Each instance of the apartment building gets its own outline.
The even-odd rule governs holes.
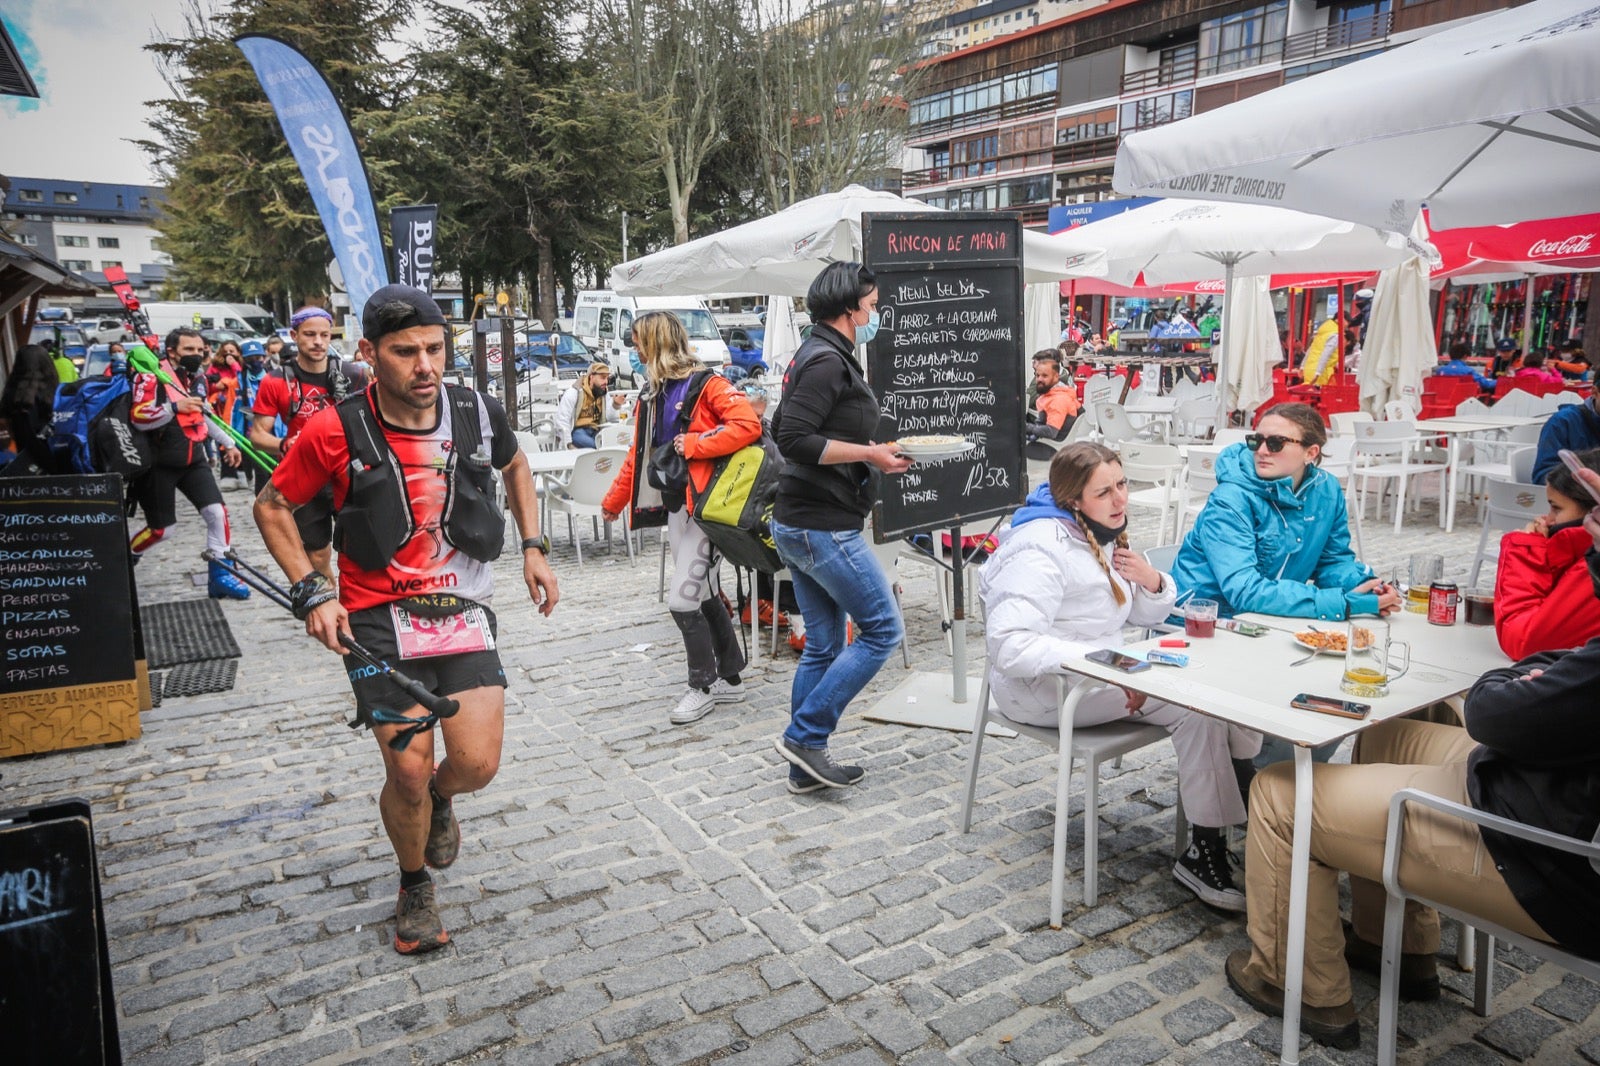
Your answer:
[[[1206,111],[1424,36],[1461,19],[1516,5],[1501,0],[1112,0],[1097,6],[928,60],[909,107],[908,149],[922,152],[921,167],[903,173],[904,194],[949,209],[1016,211],[1029,226],[1045,227],[1053,208],[1112,199],[1111,177],[1117,145],[1126,134]]]
[[[124,268],[139,295],[148,297],[165,282],[171,258],[160,248],[160,235],[153,225],[164,199],[164,190],[158,187],[10,176],[3,206],[3,228],[17,242],[55,261],[93,283],[100,292],[111,293],[103,272],[113,266]]]

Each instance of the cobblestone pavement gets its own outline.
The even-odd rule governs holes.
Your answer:
[[[503,767],[490,788],[456,802],[465,841],[459,862],[436,878],[452,944],[425,959],[400,958],[390,947],[397,872],[375,808],[381,768],[370,736],[344,728],[352,703],[337,658],[309,643],[293,620],[259,598],[225,607],[244,654],[234,692],[172,701],[143,717],[144,736],[124,746],[16,759],[0,764],[0,807],[85,796],[94,806],[124,1058],[131,1064],[378,1062],[844,1064],[1267,1063],[1275,1056],[1279,1029],[1228,991],[1220,969],[1227,952],[1245,943],[1242,922],[1199,905],[1169,876],[1175,770],[1169,746],[1147,748],[1104,776],[1101,901],[1082,906],[1077,855],[1070,855],[1065,929],[1047,928],[1054,756],[1024,739],[989,741],[972,833],[956,831],[966,736],[866,722],[858,712],[905,675],[896,657],[844,720],[835,744],[869,771],[860,788],[793,797],[770,741],[784,725],[794,655],[785,650],[749,675],[750,700],[682,728],[666,722],[684,677],[680,640],[657,599],[655,537],[637,563],[594,547],[581,571],[559,528],[555,558],[564,596],[554,619],[538,618],[522,593],[513,552],[499,563],[501,637],[510,685]],[[1441,960],[1446,990],[1439,1004],[1405,1006],[1401,1023],[1406,1062],[1600,1061],[1600,988],[1506,950],[1493,1017],[1470,1012],[1470,976]],[[1421,547],[1445,553],[1448,573],[1464,580],[1479,529],[1465,504],[1456,534],[1439,534],[1426,507],[1398,538],[1368,522],[1369,558],[1383,570]],[[138,570],[143,603],[198,596],[200,522],[183,508],[178,533]],[[901,566],[914,667],[948,669],[930,570]],[[1367,1062],[1374,1056],[1375,982],[1356,977],[1366,1039],[1355,1054],[1308,1048],[1305,1063]],[[228,492],[238,543],[249,559],[266,562],[241,493]]]

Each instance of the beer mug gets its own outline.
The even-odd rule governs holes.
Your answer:
[[[1391,624],[1383,619],[1364,619],[1347,623],[1345,661],[1341,690],[1349,695],[1363,697],[1381,697],[1389,695],[1389,683],[1403,676],[1409,669],[1409,647],[1408,643],[1391,640]]]
[[[1426,614],[1428,610],[1430,590],[1433,583],[1442,579],[1443,571],[1443,556],[1431,553],[1415,553],[1409,557],[1409,579],[1405,609],[1412,613]]]

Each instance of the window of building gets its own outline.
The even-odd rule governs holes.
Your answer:
[[[79,202],[78,194],[74,192],[62,191],[57,191],[53,193],[53,201],[57,204],[75,204]]]
[[[1061,119],[1058,134],[1058,143],[1067,144],[1116,136],[1118,128],[1116,107],[1108,107],[1096,111]]]
[[[148,210],[150,206],[150,201],[148,196],[139,196],[139,207],[144,210]]]
[[[104,249],[115,249],[120,248],[120,239],[116,237],[98,237],[98,247]]]
[[[91,220],[86,216],[78,215],[57,215],[53,216],[55,221],[63,223],[86,223]],[[38,219],[42,220],[44,216],[40,215]]]
[[[1185,44],[1160,50],[1158,67],[1160,79],[1159,84],[1166,85],[1174,82],[1193,79],[1197,69],[1199,50],[1198,42],[1191,41]]]
[[[996,78],[921,98],[912,104],[910,114],[912,126],[936,124],[1000,107],[1002,104],[1054,95],[1057,90],[1057,65],[1049,65],[1002,78]]]
[[[29,203],[42,203],[43,200],[42,191],[35,189],[18,189],[18,201]]]
[[[1287,0],[1276,0],[1268,5],[1201,23],[1199,44],[1199,67],[1202,76],[1238,69],[1277,59],[1281,56],[1287,25]]]
[[[115,267],[116,268],[120,268],[123,266],[123,262],[119,260],[103,260],[100,265],[102,270]]]
[[[1354,55],[1347,55],[1286,68],[1284,72],[1285,83],[1302,79],[1371,56],[1381,54],[1382,50],[1378,49]]]
[[[1329,24],[1340,24],[1372,19],[1389,13],[1391,9],[1391,0],[1346,0],[1333,4],[1329,9]]]
[[[79,235],[59,235],[57,239],[58,244],[62,247],[83,248],[88,247],[88,237]]]
[[[1159,125],[1190,117],[1193,106],[1193,93],[1190,89],[1179,92],[1146,98],[1122,105],[1120,117],[1121,132],[1125,134],[1141,128]]]
[[[65,269],[73,271],[88,271],[91,265],[89,260],[66,259],[62,259],[61,264]]]
[[[19,244],[29,247],[37,247],[38,243],[37,235],[32,233],[23,233],[17,235],[15,239]]]

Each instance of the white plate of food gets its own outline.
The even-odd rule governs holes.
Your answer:
[[[1327,655],[1345,655],[1347,640],[1345,630],[1335,631],[1306,630],[1293,633],[1293,640],[1303,649]],[[1373,631],[1364,627],[1356,627],[1357,649],[1369,648],[1373,642]]]
[[[958,457],[974,449],[976,444],[959,435],[922,435],[902,437],[893,442],[899,451],[916,462],[931,462]]]

